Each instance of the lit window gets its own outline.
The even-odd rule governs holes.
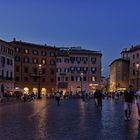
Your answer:
[[[34,58],[33,61],[34,64],[38,63],[38,59]]]
[[[25,54],[29,54],[29,49],[25,49],[24,52]]]
[[[96,81],[96,80],[95,76],[92,76],[91,81],[94,81],[92,82]]]
[[[15,50],[16,52],[20,52],[20,48],[16,48]]]
[[[46,64],[46,60],[44,58],[42,61],[42,64],[46,65],[44,64]]]

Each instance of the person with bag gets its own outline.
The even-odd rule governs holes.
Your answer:
[[[134,91],[132,90],[132,86],[129,86],[129,90],[126,90],[124,93],[124,119],[126,120],[130,120],[131,116],[132,109],[132,105],[134,96]]]

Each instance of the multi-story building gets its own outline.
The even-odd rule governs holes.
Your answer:
[[[0,40],[0,95],[7,91],[7,90],[11,90],[14,89],[14,50],[12,46],[8,43],[6,41]]]
[[[92,92],[94,89],[95,91],[96,86],[100,86],[101,78],[101,56],[102,56],[101,52],[97,51],[86,50],[81,48],[82,47],[72,47],[70,48],[59,48],[57,59],[57,69],[56,82],[57,88],[58,90],[62,90],[65,92],[71,92],[75,93],[83,91]]]
[[[110,64],[110,90],[111,92],[118,91],[123,91],[127,89],[129,85],[129,63],[130,63],[128,59],[120,58],[115,60]]]
[[[24,89],[24,92],[31,92],[38,93],[38,91],[41,91],[42,94],[50,93],[54,93],[54,92],[56,88],[56,57],[57,49],[54,45],[54,47],[46,45],[42,45],[30,43],[19,41],[13,40],[13,41],[9,43],[13,46],[14,46],[15,52],[15,89],[16,87],[19,88]]]
[[[133,45],[130,49],[130,55],[131,53],[130,58],[130,75],[129,73],[130,77],[130,84],[133,85],[134,89],[140,89],[140,45],[136,45],[136,46],[133,47]]]

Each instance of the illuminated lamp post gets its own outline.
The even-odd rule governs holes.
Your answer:
[[[140,64],[137,63],[136,66],[136,74],[137,78],[136,82],[137,86],[136,84],[137,90],[138,92],[139,86],[138,88],[139,80],[138,82],[139,78],[138,80],[139,70]]]
[[[40,63],[38,66],[38,73],[39,71],[38,80],[38,99],[41,99],[41,94],[40,83],[40,79],[41,75],[42,65]]]
[[[81,71],[80,75],[81,81],[81,93],[82,95],[83,87],[82,89],[83,83],[83,75],[84,75]]]

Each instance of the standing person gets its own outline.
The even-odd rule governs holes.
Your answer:
[[[134,94],[134,91],[132,90],[132,86],[129,86],[129,90],[126,90],[124,93],[124,119],[126,120],[130,120],[132,110],[132,106]]]
[[[55,95],[57,103],[58,106],[60,103],[60,98],[61,96],[58,90]]]
[[[138,114],[138,121],[140,121],[140,91],[139,89],[136,93],[137,98],[137,102]]]

